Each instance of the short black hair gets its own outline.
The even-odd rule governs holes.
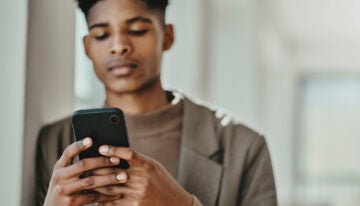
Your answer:
[[[166,9],[169,3],[169,1],[167,0],[139,0],[142,1],[146,4],[149,9],[159,10],[164,16],[165,18]],[[97,2],[101,1],[103,0],[75,0],[78,2],[78,6],[82,11],[84,14],[86,19],[87,19],[89,11]]]

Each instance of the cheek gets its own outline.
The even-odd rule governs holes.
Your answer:
[[[104,45],[96,44],[94,44],[94,45],[89,52],[89,57],[93,64],[96,70],[97,70],[103,67],[104,65],[104,60],[106,56],[106,48],[104,48]]]
[[[104,40],[100,41],[93,39],[91,39],[90,47],[89,48],[89,52],[92,58],[93,59],[97,57],[97,56],[101,56],[107,52],[108,52],[108,50],[109,40]]]
[[[150,54],[158,54],[162,52],[163,48],[163,38],[162,34],[158,29],[154,29],[144,38],[139,39],[139,41],[136,41],[139,49],[145,53]]]
[[[162,40],[158,39],[151,38],[146,41],[138,42],[140,44],[137,44],[138,53],[141,57],[143,59],[143,63],[146,68],[151,71],[158,70],[160,66],[161,62],[162,55],[163,49]]]
[[[96,55],[91,58],[94,69],[96,74],[98,75],[100,74],[102,69],[101,70],[102,65],[100,61],[102,59],[98,58],[100,57]]]
[[[162,49],[162,45],[161,45],[159,40],[155,39],[156,40],[148,38],[150,39],[147,40],[145,39],[141,41],[137,42],[137,52],[142,54],[145,55],[149,56],[154,54],[158,54]]]
[[[90,56],[92,63],[94,72],[99,79],[103,82],[105,80],[106,72],[106,66],[103,59],[105,59],[101,56],[100,56],[99,52],[92,52]]]

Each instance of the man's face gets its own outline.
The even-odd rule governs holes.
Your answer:
[[[160,81],[160,70],[163,51],[169,49],[173,42],[173,31],[171,25],[163,25],[162,17],[159,11],[151,10],[147,8],[145,3],[139,0],[103,0],[95,4],[90,10],[88,16],[89,35],[84,37],[84,44],[87,55],[92,60],[96,75],[104,84],[107,91],[118,93],[129,93],[138,91],[152,84],[153,82]]]

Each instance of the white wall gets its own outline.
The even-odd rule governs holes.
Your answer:
[[[184,1],[172,1],[169,7],[168,14],[168,21],[175,24],[176,38],[175,45],[165,56],[165,61],[163,67],[163,79],[167,87],[178,89],[193,97],[200,98],[232,111],[235,115],[250,124],[255,125],[256,92],[252,92],[256,89],[257,82],[253,56],[251,17],[249,9],[250,5],[246,2],[237,0],[215,1],[202,0],[196,1],[186,0]]]
[[[0,40],[0,95],[1,99],[0,104],[0,129],[1,133],[0,142],[0,161],[1,165],[0,176],[0,205],[18,205],[20,202],[19,195],[21,191],[21,179],[22,173],[21,169],[22,151],[22,143],[24,124],[24,106],[25,84],[25,70],[26,60],[25,56],[26,40],[27,16],[27,0],[11,0],[13,1],[2,2],[0,9],[0,23],[1,27]]]
[[[167,22],[174,24],[175,34],[175,42],[171,50],[167,51],[164,56],[164,60],[162,70],[162,78],[165,87],[179,90],[195,97],[203,97],[204,95],[203,87],[204,81],[203,74],[205,69],[203,63],[205,58],[204,53],[206,48],[203,47],[204,43],[204,38],[206,38],[202,25],[202,16],[203,14],[206,0],[199,0],[195,1],[191,0],[184,0],[180,1],[171,1],[170,5],[167,12]]]
[[[298,181],[296,172],[297,156],[307,154],[300,154],[297,143],[301,137],[298,133],[298,99],[300,79],[307,75],[332,73],[339,74],[349,73],[357,76],[360,72],[360,61],[358,57],[360,50],[360,28],[359,24],[360,14],[359,10],[360,2],[356,0],[339,1],[335,0],[322,0],[316,1],[306,0],[302,1],[290,0],[274,0],[264,1],[253,1],[255,34],[255,46],[258,68],[261,80],[261,85],[258,91],[261,95],[259,110],[262,114],[262,118],[258,122],[264,129],[269,139],[277,182],[277,187],[281,205],[320,205],[324,204],[319,196],[313,193],[313,188],[302,188]],[[344,200],[358,200],[358,196],[352,196],[345,190],[327,193],[327,205],[346,205],[344,201],[340,204],[333,200],[339,199],[340,193],[345,192],[349,195]],[[326,123],[328,127],[335,127],[338,125],[331,125],[331,121]],[[298,196],[303,193],[312,194],[308,196]]]

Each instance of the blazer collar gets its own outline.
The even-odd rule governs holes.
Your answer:
[[[184,111],[181,142],[178,177],[177,178],[179,183],[190,193],[194,195],[205,205],[211,206],[216,204],[219,194],[219,189],[221,181],[223,166],[209,158],[216,155],[220,148],[219,143],[218,136],[216,129],[215,115],[206,108],[198,105],[186,98],[184,98]]]

